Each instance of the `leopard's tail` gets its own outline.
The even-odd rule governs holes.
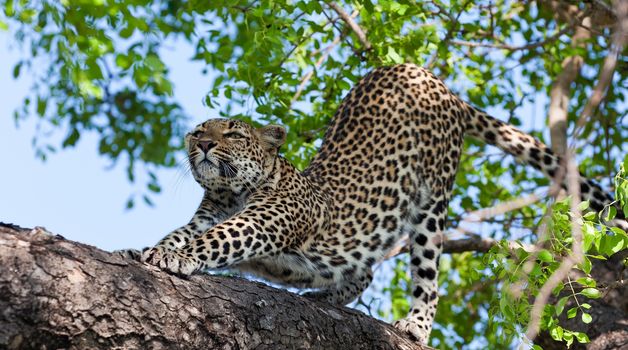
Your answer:
[[[466,134],[499,148],[505,152],[514,156],[523,163],[528,164],[544,173],[549,178],[554,178],[559,171],[561,161],[560,157],[554,154],[550,148],[538,140],[513,126],[490,116],[484,112],[477,109],[465,103],[467,110],[467,121]],[[612,196],[605,191],[595,182],[580,175],[579,183],[582,200],[588,200],[592,209],[599,212],[606,206],[614,202]],[[628,226],[622,210],[618,208],[615,224],[626,230]],[[561,186],[565,187],[565,181]]]

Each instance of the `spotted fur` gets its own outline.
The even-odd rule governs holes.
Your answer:
[[[371,267],[405,234],[409,234],[413,288],[413,302],[408,316],[395,325],[420,342],[427,342],[438,299],[437,285],[438,263],[442,247],[436,236],[444,230],[447,211],[465,134],[492,144],[552,177],[559,169],[559,159],[542,143],[512,126],[495,119],[463,102],[429,71],[411,64],[375,69],[346,95],[327,131],[320,150],[307,169],[300,173],[277,153],[285,138],[285,130],[277,125],[257,129],[239,120],[207,120],[185,137],[194,179],[206,190],[200,206],[190,222],[166,236],[154,247],[144,252],[140,259],[172,272],[187,275],[199,270],[229,268],[249,273],[280,284],[301,288],[315,288],[308,296],[337,304],[346,304],[353,300],[370,284],[372,277]],[[581,190],[593,208],[599,209],[613,200],[592,182],[581,179]]]

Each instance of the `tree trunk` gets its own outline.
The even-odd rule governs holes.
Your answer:
[[[389,325],[347,308],[316,302],[283,290],[233,277],[197,275],[185,280],[151,267],[90,246],[66,240],[62,237],[50,235],[43,229],[28,230],[16,226],[0,224],[0,349],[112,349],[116,348],[169,349],[430,349],[413,343]]]

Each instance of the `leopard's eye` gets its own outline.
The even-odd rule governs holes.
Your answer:
[[[226,138],[233,139],[240,139],[244,138],[244,134],[243,136],[241,133],[234,131],[230,132],[228,132],[222,135]]]
[[[199,138],[204,132],[201,130],[195,130],[197,131],[193,131],[190,135],[195,138]]]

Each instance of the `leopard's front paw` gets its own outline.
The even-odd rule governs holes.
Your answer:
[[[186,276],[191,274],[200,269],[199,264],[192,258],[187,256],[180,250],[170,250],[160,246],[156,246],[143,252],[141,259],[142,261],[155,266],[172,273]]]
[[[427,344],[431,327],[431,325],[427,324],[421,324],[421,322],[417,320],[411,320],[406,318],[398,320],[394,323],[394,327],[403,332],[407,334],[411,340],[418,342],[422,344]]]
[[[142,251],[135,249],[123,249],[119,250],[116,250],[112,252],[112,253],[122,257],[122,258],[137,261],[141,261]]]

